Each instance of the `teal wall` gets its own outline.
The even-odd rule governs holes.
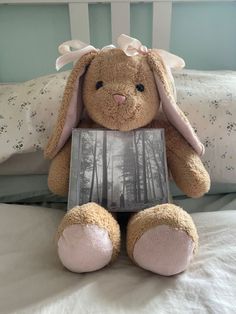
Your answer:
[[[225,69],[232,69],[236,70],[236,38],[235,34],[236,30],[236,2],[228,2],[224,3],[219,2],[199,3],[178,3],[173,5],[173,12],[170,50],[184,58],[188,68],[202,69],[206,70]]]
[[[101,48],[106,45],[110,45],[111,43],[111,9],[110,4],[100,4],[92,5],[94,4],[90,5],[89,6],[89,10],[90,30],[90,34],[91,44],[97,48]]]
[[[60,43],[70,38],[69,17],[68,7],[65,5],[17,5],[0,5],[0,82],[20,81],[29,79],[55,71],[54,66],[57,55],[57,48]]]
[[[132,36],[139,39],[142,43],[148,47],[151,47],[152,43],[152,5],[151,3],[143,4],[145,3],[141,3],[139,4],[131,4],[131,9],[130,30],[131,36]]]
[[[50,73],[55,72],[54,64],[57,56],[57,46],[62,42],[70,38],[69,14],[67,5],[0,5],[0,82],[22,81]],[[192,3],[180,3],[173,4],[171,42],[170,48],[171,52],[178,54],[185,59],[188,68],[207,70],[229,69],[236,70],[236,2]],[[111,10],[109,4],[91,4],[89,8],[91,37],[91,43],[98,48],[111,43]],[[131,36],[137,37],[146,45],[150,47],[152,40],[152,3],[141,4],[131,4]]]

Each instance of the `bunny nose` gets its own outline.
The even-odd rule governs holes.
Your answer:
[[[119,104],[123,104],[125,102],[126,98],[124,95],[118,94],[114,94],[113,97],[115,101]]]

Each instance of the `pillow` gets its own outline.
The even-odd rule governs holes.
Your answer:
[[[47,142],[57,117],[57,112],[62,98],[63,92],[69,73],[69,71],[38,78],[24,83],[16,84],[8,84],[0,85],[0,106],[1,110],[0,115],[0,164],[12,156],[21,153],[27,153],[42,150]]]
[[[211,176],[212,182],[221,183],[236,183],[236,138],[236,72],[230,71],[218,71],[212,72],[188,70],[182,70],[174,73],[178,100],[178,104],[190,121],[202,142],[205,144],[206,152],[203,157],[203,161]],[[20,84],[4,85],[0,86],[0,143],[1,147],[0,154],[0,163],[17,154],[33,152],[42,150],[47,142],[57,117],[57,113],[62,97],[67,78],[70,72],[68,71],[42,77]],[[7,162],[3,174],[12,173],[13,170],[8,169]],[[37,170],[38,168],[37,163],[35,163]]]
[[[190,121],[199,137],[204,144],[206,149],[205,155],[202,158],[203,162],[210,174],[212,182],[221,183],[236,183],[236,72],[230,71],[214,71],[210,72],[189,70],[184,70],[174,73],[175,82],[176,84],[178,104]]]
[[[27,153],[17,154],[12,156],[4,162],[0,164],[0,176],[5,175],[19,175],[40,174],[47,174],[49,170],[49,166],[50,162],[49,160],[45,160],[43,155],[43,151],[36,151],[38,152]]]

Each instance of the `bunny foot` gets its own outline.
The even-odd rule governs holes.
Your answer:
[[[188,266],[197,248],[198,242],[198,235],[194,224],[190,216],[182,209],[172,204],[165,204],[147,209],[133,216],[128,226],[127,239],[127,250],[130,257],[136,264],[143,268],[158,274],[168,276],[174,275],[184,271]]]
[[[64,266],[71,271],[80,273],[87,272],[91,272],[102,268],[114,260],[118,254],[120,243],[120,233],[119,226],[115,219],[105,209],[94,203],[89,203],[82,206],[75,207],[66,214],[61,223],[58,229],[58,233],[57,237],[58,241],[58,254],[61,261]]]

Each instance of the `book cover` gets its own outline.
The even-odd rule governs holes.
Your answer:
[[[167,203],[169,199],[168,172],[166,161],[166,155],[164,133],[164,129],[144,129],[128,132],[123,132],[107,130],[81,129],[74,129],[72,135],[72,142],[69,195],[68,200],[68,210],[78,205],[84,204],[88,202],[95,202],[101,205],[110,211],[119,212],[135,212],[158,204]]]

